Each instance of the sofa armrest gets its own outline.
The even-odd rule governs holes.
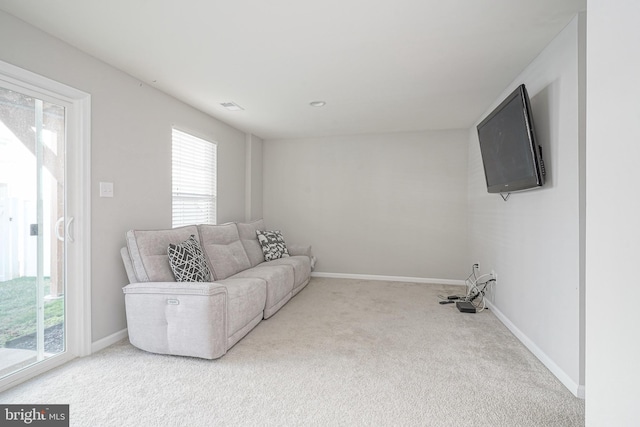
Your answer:
[[[312,254],[312,245],[307,245],[287,244],[287,249],[290,256],[307,256],[310,260],[310,265],[312,270],[314,269],[316,261],[316,257]]]
[[[129,284],[122,289],[125,294],[163,294],[186,295],[215,295],[221,293],[227,294],[226,286],[213,282],[140,282]]]
[[[310,245],[287,244],[287,250],[290,256],[298,256],[302,255],[307,256],[312,259],[312,249],[311,245]]]
[[[131,284],[124,287],[126,315],[130,342],[137,347],[150,352],[215,359],[225,354],[227,349],[228,324],[227,313],[227,290],[225,286],[215,283],[144,282]]]

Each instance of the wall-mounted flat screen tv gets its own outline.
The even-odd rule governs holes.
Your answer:
[[[534,129],[529,98],[524,83],[515,90],[493,111],[477,126],[480,146],[488,193],[509,193],[544,186],[545,172],[541,147],[537,144]]]

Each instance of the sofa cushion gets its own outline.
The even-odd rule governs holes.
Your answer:
[[[261,266],[289,265],[293,268],[294,274],[294,289],[307,282],[310,276],[311,272],[310,258],[306,256],[291,256],[266,262]]]
[[[276,312],[291,298],[294,282],[294,272],[292,266],[288,265],[282,265],[264,266],[260,266],[251,268],[238,273],[231,278],[258,278],[266,281],[266,301],[264,311],[264,319],[268,318]]]
[[[177,228],[164,230],[131,230],[126,233],[127,248],[129,252],[134,273],[138,282],[174,282],[175,278],[170,266],[168,256],[168,247],[170,243],[178,244],[188,239],[191,235],[195,235],[198,240],[198,230],[196,226],[186,226]]]
[[[123,247],[120,251],[129,283],[134,283],[138,282],[131,259],[131,257],[127,248],[128,247]]]
[[[262,319],[266,298],[266,284],[262,279],[256,278],[248,278],[238,279],[230,278],[215,283],[224,285],[226,287],[228,296],[227,309],[228,326],[227,337],[230,337],[250,323],[254,318],[258,316]]]
[[[247,223],[237,223],[237,226],[240,238],[250,261],[251,266],[253,267],[265,261],[264,255],[256,233],[256,231],[260,231],[265,230],[264,221],[262,219]]]
[[[171,268],[173,272],[177,282],[207,282],[211,281],[209,269],[205,258],[199,244],[194,235],[191,235],[190,238],[178,245],[170,243],[168,249],[168,254]]]
[[[239,236],[237,227],[235,223],[230,223],[221,225],[199,225],[198,228],[200,235],[200,242],[205,254],[211,270],[216,280],[222,280],[251,267],[249,259]]]
[[[279,230],[275,231],[264,231],[258,230],[256,233],[264,255],[265,261],[269,261],[289,256],[285,242],[281,232]]]

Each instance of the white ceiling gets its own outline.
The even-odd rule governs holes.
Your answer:
[[[0,0],[0,8],[153,86],[237,128],[267,139],[439,129],[469,128],[509,84],[586,4],[584,0],[235,0]],[[246,110],[231,113],[218,104],[234,100]],[[308,105],[312,100],[326,100],[326,106],[318,109]]]

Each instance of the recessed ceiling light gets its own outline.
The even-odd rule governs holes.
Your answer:
[[[231,111],[239,111],[244,110],[244,109],[234,102],[226,102],[219,104],[228,110]]]
[[[322,107],[326,105],[326,102],[324,101],[313,101],[308,105],[315,107]]]

